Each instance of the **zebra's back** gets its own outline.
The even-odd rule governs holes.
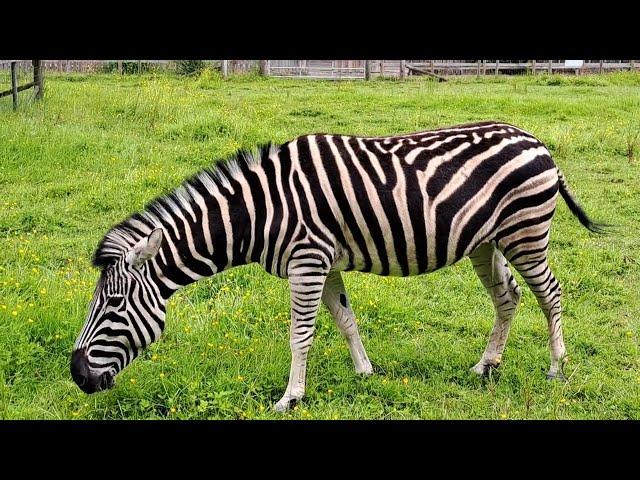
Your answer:
[[[467,255],[480,244],[514,234],[508,230],[517,224],[553,214],[557,189],[557,171],[546,147],[532,135],[514,126],[497,122],[485,122],[391,137],[362,137],[322,134],[302,136],[283,146],[291,161],[292,187],[309,205],[299,212],[304,224],[318,235],[335,243],[334,269],[367,271],[383,275],[411,275],[432,271],[455,262]]]

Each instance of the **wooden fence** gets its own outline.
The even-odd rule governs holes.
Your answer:
[[[18,106],[18,92],[33,88],[34,90],[34,95],[36,100],[41,100],[43,96],[43,90],[44,86],[43,79],[43,75],[42,60],[31,60],[31,63],[33,75],[33,81],[22,85],[19,84],[18,67],[18,63],[17,59],[12,61],[8,61],[10,72],[10,78],[11,88],[4,91],[0,91],[0,98],[2,97],[11,95],[12,99],[13,111],[17,110]]]
[[[269,60],[267,69],[270,76],[316,78],[349,79],[361,79],[379,76],[388,77],[401,77],[426,72],[436,75],[480,75],[558,73],[578,74],[587,73],[601,73],[622,70],[640,70],[640,61],[629,60],[625,61],[593,60],[584,62],[582,68],[568,67],[563,60],[539,60],[517,61],[483,60],[462,61],[458,60],[325,60],[318,61],[310,60]]]
[[[206,62],[214,68],[220,69],[225,74],[241,73],[255,70],[269,76],[320,79],[363,79],[382,76],[403,78],[407,76],[427,73],[438,76],[467,75],[480,75],[558,73],[578,74],[587,73],[601,73],[622,70],[640,70],[640,60],[586,60],[580,68],[568,67],[563,60],[360,60],[211,60]],[[45,72],[91,73],[104,71],[107,64],[117,64],[122,73],[122,61],[114,60],[42,60],[42,67]],[[138,62],[139,65],[152,66],[157,69],[175,69],[176,61],[170,60],[128,60],[124,62]],[[18,70],[28,70],[32,68],[30,61],[18,61]],[[10,61],[0,60],[0,73],[10,68]]]
[[[115,64],[116,68],[124,61],[112,60],[41,60],[42,68],[47,72],[84,73],[94,73],[103,71],[109,64]],[[151,65],[161,69],[174,67],[176,61],[164,60],[126,60],[123,62],[133,62],[147,66]],[[31,60],[21,60],[16,62],[20,70],[31,70]],[[10,61],[6,60],[0,60],[0,71],[10,69]]]

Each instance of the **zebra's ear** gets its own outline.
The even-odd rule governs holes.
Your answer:
[[[150,235],[142,239],[127,253],[126,260],[129,264],[137,268],[139,268],[147,261],[155,256],[158,252],[162,243],[163,237],[163,232],[161,228],[154,229]]]

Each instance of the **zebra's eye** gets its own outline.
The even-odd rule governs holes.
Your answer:
[[[124,300],[124,296],[120,295],[114,295],[109,297],[107,301],[108,305],[114,308],[118,308],[119,307],[123,304]]]

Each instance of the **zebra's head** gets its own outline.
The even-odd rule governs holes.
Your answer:
[[[161,296],[153,276],[151,260],[159,251],[163,238],[162,229],[156,229],[126,250],[122,250],[111,256],[109,262],[104,265],[89,310],[84,326],[75,343],[71,361],[71,374],[77,385],[87,394],[113,387],[115,375],[133,361],[145,347],[159,338],[164,327],[166,300]]]

